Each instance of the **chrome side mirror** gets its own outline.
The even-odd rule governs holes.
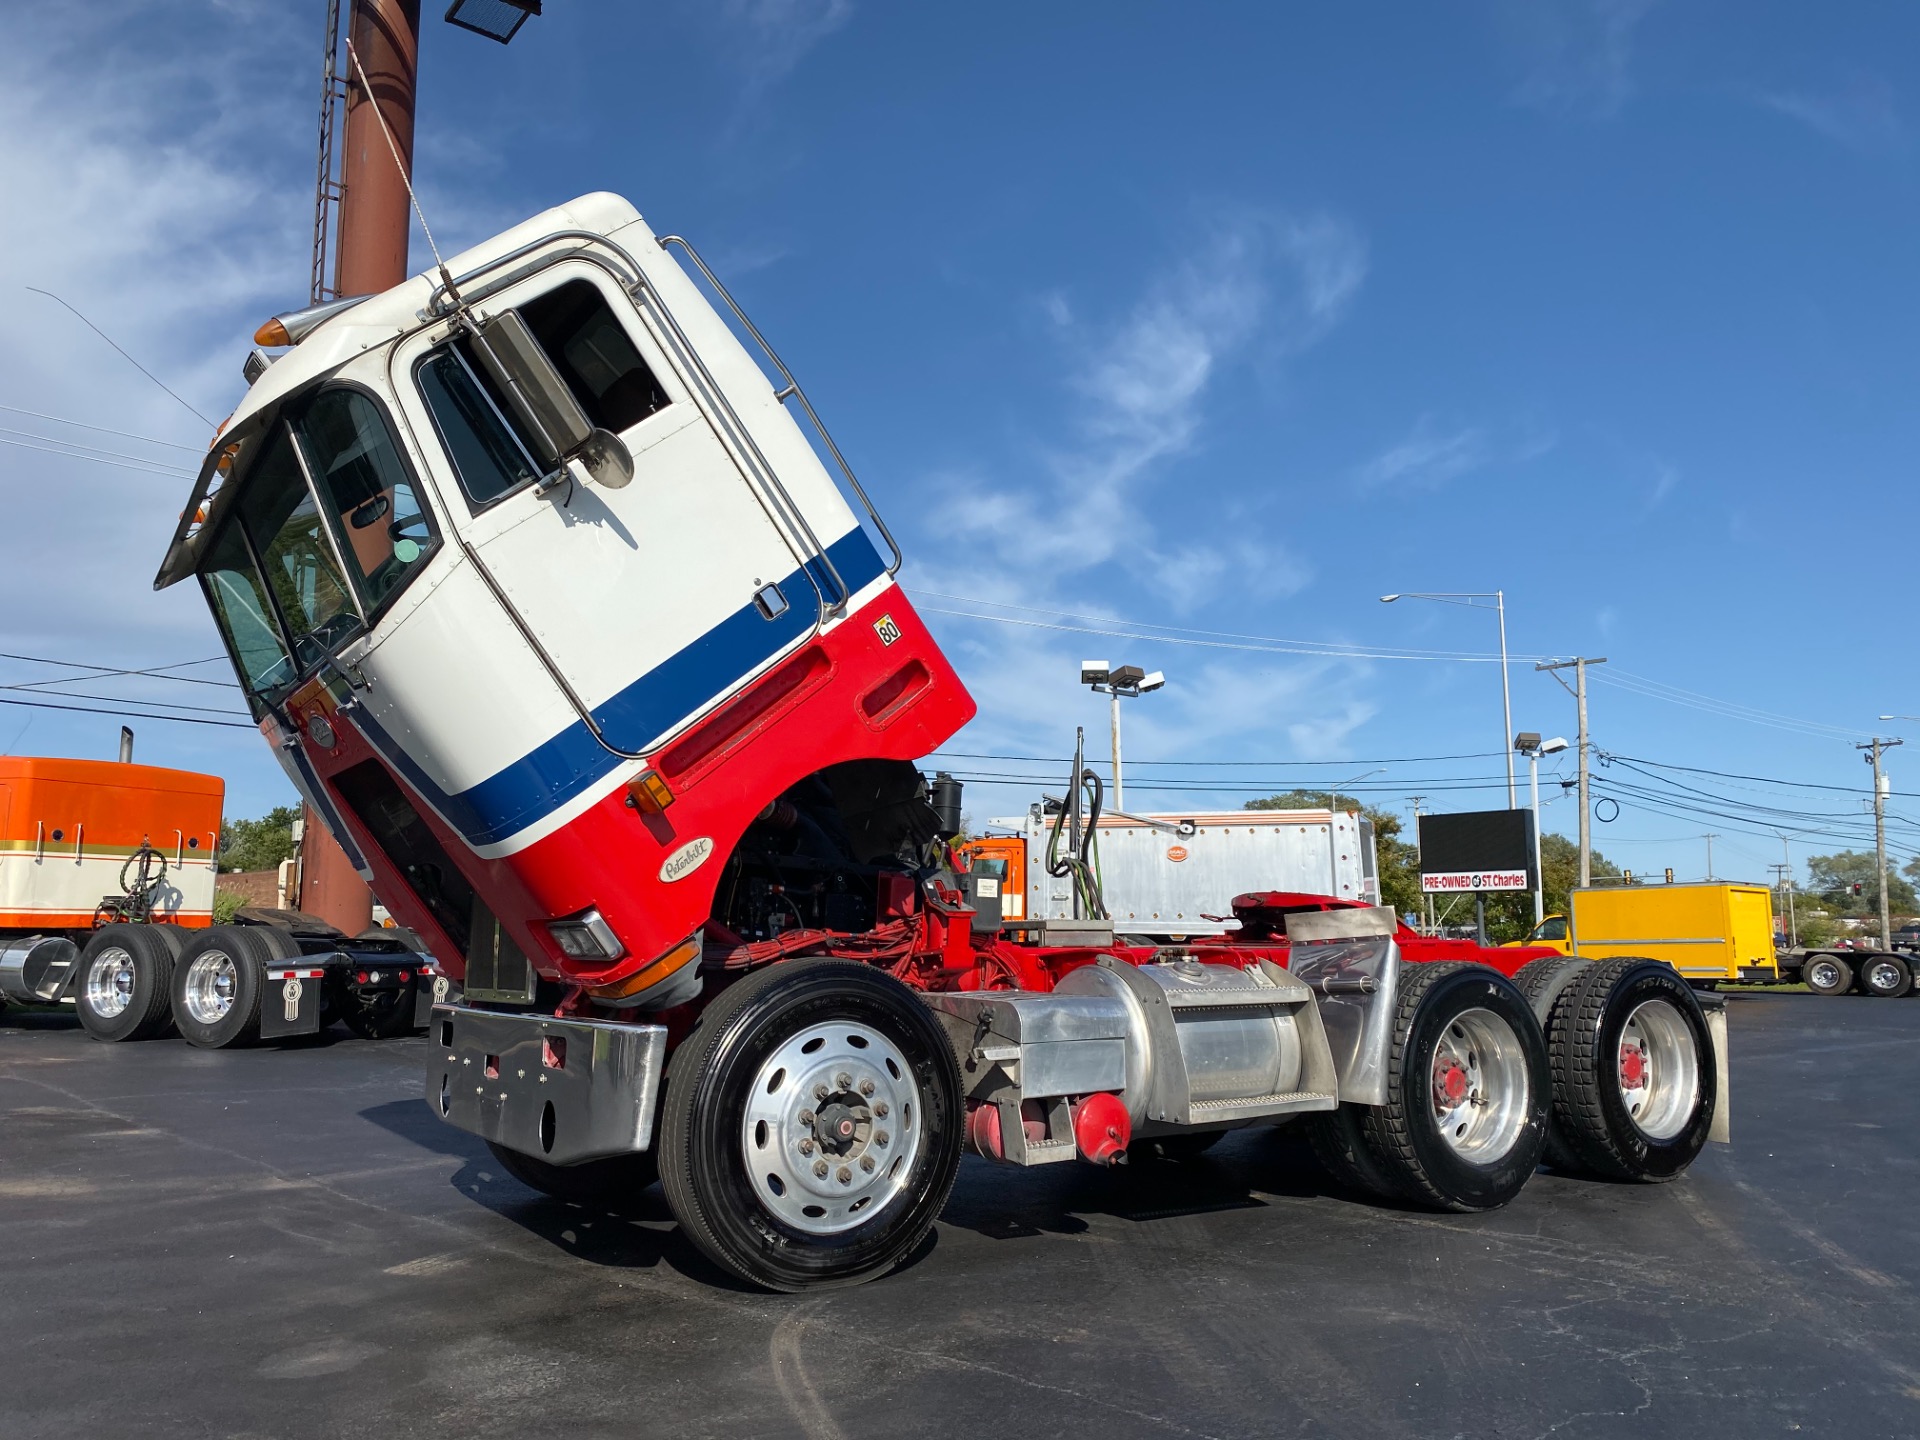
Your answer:
[[[594,426],[522,316],[514,310],[481,321],[474,329],[473,354],[498,391],[506,397],[522,429],[534,441],[536,461],[549,473],[578,465],[586,478],[608,489],[622,488],[633,480],[634,468],[630,451],[616,434]]]

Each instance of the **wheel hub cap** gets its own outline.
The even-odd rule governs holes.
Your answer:
[[[1617,1056],[1622,1101],[1634,1125],[1651,1140],[1667,1140],[1676,1137],[1691,1120],[1700,1095],[1700,1053],[1692,1030],[1677,1008],[1667,1000],[1649,1000],[1632,1010],[1621,1032]]]
[[[806,1027],[778,1046],[758,1068],[743,1116],[742,1153],[750,1182],[762,1203],[783,1222],[807,1234],[829,1236],[873,1218],[903,1191],[922,1142],[920,1094],[905,1056],[884,1034],[862,1024],[831,1023]]]
[[[99,1016],[110,1019],[122,1014],[131,1002],[134,988],[134,969],[131,955],[124,948],[112,947],[101,951],[89,968],[86,985],[89,1006]]]
[[[1529,1102],[1530,1082],[1520,1042],[1507,1021],[1487,1009],[1472,1009],[1453,1019],[1435,1047],[1431,1088],[1432,1118],[1439,1135],[1451,1148],[1478,1164],[1492,1164],[1504,1156],[1517,1142],[1525,1126]]]
[[[232,958],[221,951],[207,951],[195,957],[189,966],[184,988],[185,1007],[193,1020],[204,1025],[216,1024],[227,1016],[234,1002],[237,988],[237,968]]]

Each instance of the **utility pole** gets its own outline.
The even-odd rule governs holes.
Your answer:
[[[1418,856],[1419,826],[1421,815],[1421,805],[1427,797],[1423,796],[1407,797],[1412,809],[1415,821],[1415,849]],[[1433,912],[1433,901],[1430,895],[1423,894],[1421,898],[1421,906],[1428,934],[1432,934],[1434,929]]]
[[[1793,915],[1792,892],[1790,888],[1791,880],[1791,863],[1776,863],[1767,867],[1776,874],[1776,887],[1786,898],[1786,904],[1788,925],[1787,930],[1790,948],[1797,944]]]
[[[1879,945],[1883,949],[1891,949],[1891,933],[1888,891],[1888,869],[1885,838],[1885,804],[1889,786],[1881,764],[1884,751],[1905,743],[1900,739],[1884,740],[1876,736],[1867,744],[1859,744],[1854,748],[1869,752],[1864,758],[1873,767],[1874,777],[1873,807],[1876,838],[1876,866],[1880,931]]]
[[[1591,855],[1590,744],[1586,688],[1586,666],[1608,663],[1606,657],[1593,658],[1577,657],[1569,661],[1537,664],[1535,670],[1549,672],[1565,688],[1565,683],[1556,672],[1571,667],[1576,671],[1576,684],[1572,691],[1577,703],[1578,794],[1580,810],[1578,830],[1579,884],[1583,888],[1591,885]]]
[[[1709,883],[1715,879],[1712,853],[1714,840],[1720,837],[1715,833],[1707,833],[1703,837],[1706,843],[1706,878]]]
[[[1786,892],[1788,912],[1788,929],[1790,945],[1797,949],[1797,923],[1795,915],[1794,884],[1789,840],[1782,834],[1783,854],[1783,885]]]

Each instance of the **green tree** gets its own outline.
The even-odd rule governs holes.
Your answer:
[[[296,806],[279,806],[257,820],[230,820],[222,825],[220,840],[219,869],[228,872],[273,869],[294,854],[292,827],[300,812]]]
[[[1872,853],[1845,851],[1831,855],[1808,857],[1809,887],[1836,914],[1859,916],[1877,916],[1879,908],[1879,881],[1876,858]],[[1898,913],[1910,913],[1917,904],[1914,885],[1898,873],[1889,876],[1888,893],[1889,910]],[[1853,893],[1855,883],[1862,887],[1858,896]]]

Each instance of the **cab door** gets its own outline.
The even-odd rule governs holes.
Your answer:
[[[821,590],[805,549],[777,522],[618,285],[591,263],[556,265],[486,301],[485,311],[518,310],[595,425],[620,435],[634,458],[634,480],[616,491],[575,480],[544,481],[502,405],[459,339],[433,346],[411,362],[414,391],[451,463],[459,490],[446,496],[456,525],[511,608],[594,721],[607,745],[640,754],[809,638],[821,621]]]

